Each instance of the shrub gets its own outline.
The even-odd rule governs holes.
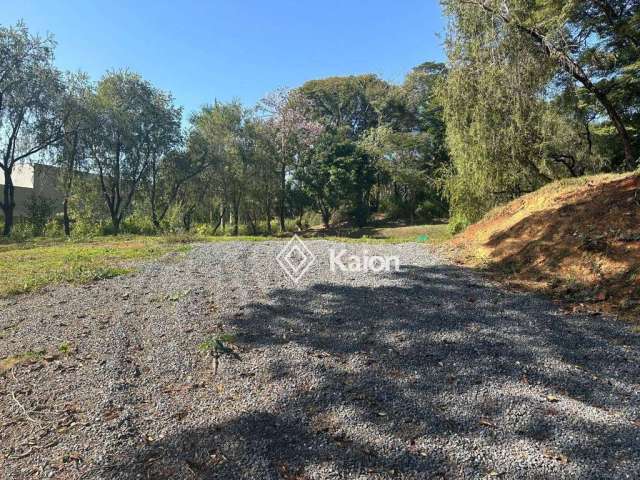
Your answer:
[[[157,230],[149,216],[141,213],[134,213],[126,218],[122,223],[120,229],[121,233],[124,233],[136,235],[156,235]]]
[[[36,195],[31,195],[26,206],[27,211],[26,220],[30,224],[32,231],[31,235],[36,236],[42,236],[47,224],[54,214],[54,206],[52,201],[43,197]]]

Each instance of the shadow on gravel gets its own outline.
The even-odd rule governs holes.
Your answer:
[[[278,406],[240,413],[225,423],[211,423],[150,444],[104,472],[111,478],[306,478],[302,472],[312,468],[319,478],[331,478],[332,470],[339,478],[484,478],[492,472],[505,478],[586,478],[633,478],[640,467],[637,445],[638,427],[628,421],[613,426],[601,421],[596,412],[617,412],[624,416],[638,414],[636,366],[640,345],[637,336],[625,336],[613,325],[593,319],[568,317],[551,311],[547,301],[478,284],[468,273],[457,267],[406,268],[391,286],[374,288],[325,283],[275,291],[270,303],[252,303],[243,317],[225,320],[239,333],[240,343],[249,356],[253,350],[272,352],[263,370],[274,383],[300,374],[302,360],[310,382],[291,396],[280,398]],[[243,374],[239,364],[236,377]]]

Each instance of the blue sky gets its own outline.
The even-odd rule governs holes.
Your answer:
[[[209,0],[170,1],[166,0],[23,0],[5,2],[0,11],[0,24],[7,26],[23,19],[32,31],[40,34],[53,33],[57,41],[56,64],[63,70],[86,70],[96,81],[109,69],[128,68],[139,73],[160,88],[171,91],[179,104],[185,107],[186,114],[215,99],[228,100],[239,98],[249,106],[277,87],[295,87],[310,79],[339,75],[374,73],[389,81],[400,82],[410,68],[427,60],[443,60],[442,37],[444,22],[437,0],[318,0]]]

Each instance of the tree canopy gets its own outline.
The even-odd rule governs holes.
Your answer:
[[[291,89],[278,89],[253,106],[215,100],[184,118],[173,97],[133,71],[115,69],[94,82],[84,72],[62,73],[54,66],[54,39],[32,35],[24,24],[0,28],[0,166],[4,179],[1,202],[6,236],[14,227],[15,191],[13,180],[15,166],[28,161],[48,162],[58,167],[62,215],[49,221],[60,221],[63,232],[93,232],[196,230],[203,232],[266,233],[306,228],[310,223],[359,228],[374,218],[415,223],[449,219],[451,228],[457,232],[495,206],[559,178],[606,171],[623,171],[638,167],[640,151],[640,3],[636,0],[441,0],[442,7],[449,20],[446,41],[447,64],[426,61],[410,70],[402,83],[391,83],[373,74],[315,79]]]

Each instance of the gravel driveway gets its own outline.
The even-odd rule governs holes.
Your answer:
[[[170,256],[143,266],[140,273],[83,286],[63,286],[3,301],[0,316],[0,357],[47,350],[0,376],[0,478],[117,479],[357,479],[397,478],[606,479],[640,479],[640,335],[607,318],[567,315],[551,302],[533,296],[505,291],[440,258],[435,251],[421,244],[367,245],[309,241],[307,245],[318,258],[298,286],[285,276],[275,261],[283,242],[236,242],[201,245],[185,256]],[[402,271],[381,274],[330,272],[328,249],[344,247],[353,252],[399,256]],[[211,361],[196,349],[207,335],[223,331],[236,334],[239,360],[223,358],[217,377],[212,375]]]

